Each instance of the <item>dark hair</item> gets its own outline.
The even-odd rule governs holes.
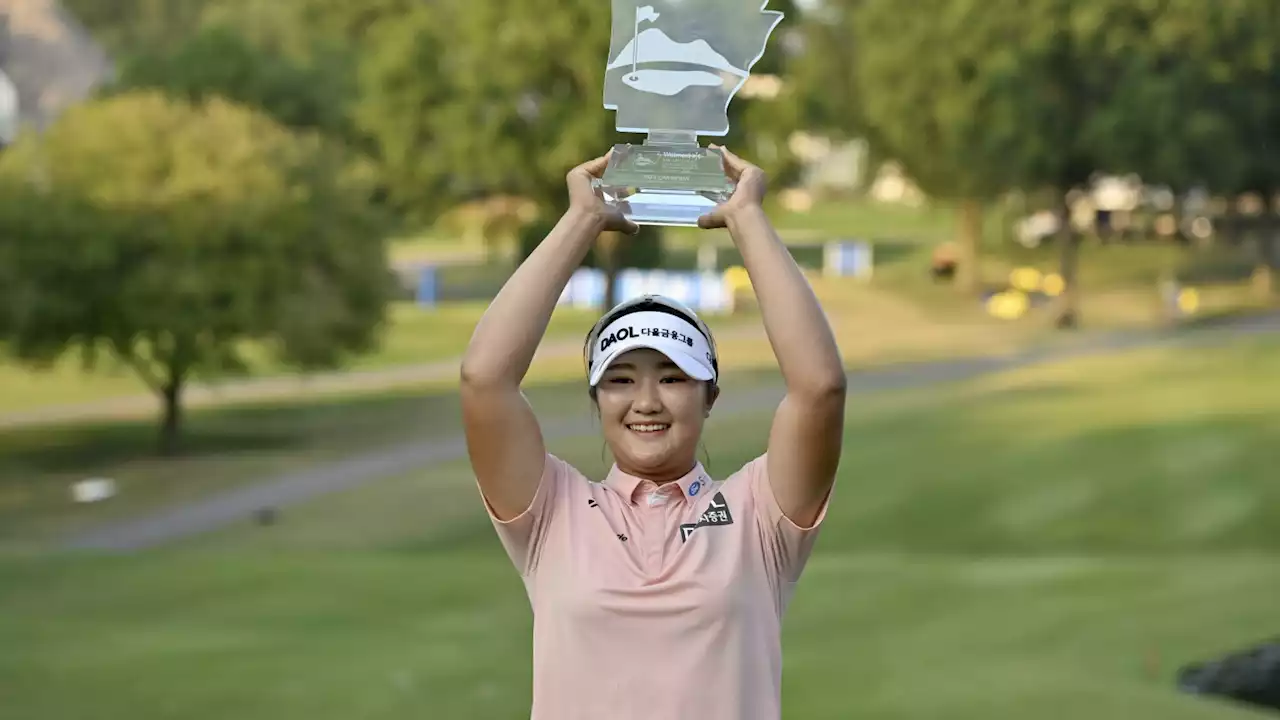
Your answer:
[[[711,363],[717,379],[719,374],[718,359],[715,342],[709,327],[691,311],[682,310],[679,305],[670,299],[656,295],[646,295],[621,303],[604,314],[593,326],[585,338],[583,351],[584,363],[588,376],[591,371],[591,350],[598,333],[617,319],[638,312],[659,312],[668,314],[683,320],[693,326],[706,340],[712,352]],[[710,402],[718,385],[717,380],[707,381],[707,401]],[[588,393],[593,403],[597,402],[597,387],[589,385]]]

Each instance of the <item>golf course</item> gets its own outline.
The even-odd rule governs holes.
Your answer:
[[[775,611],[789,597],[781,627],[781,717],[790,720],[1257,720],[1280,702],[1280,0],[1008,2],[929,1],[432,3],[395,0],[0,0],[0,720],[529,720],[636,720],[777,720]],[[616,467],[642,480],[546,493],[579,514],[515,518],[543,447],[597,483]],[[798,534],[782,524],[815,510],[839,450],[834,491],[803,574],[791,585]],[[623,565],[591,564],[626,580],[582,582],[601,513],[644,579]],[[716,487],[771,448],[770,485]],[[503,545],[482,500],[476,473],[515,528]],[[682,544],[706,525],[730,525],[724,545]],[[534,707],[532,585],[538,602],[539,689]],[[542,446],[515,395],[516,383],[535,413]],[[512,567],[527,548],[537,585]]]
[[[1280,485],[1273,480],[1280,429],[1280,341],[1263,333],[1043,359],[961,379],[875,384],[850,392],[843,460],[830,514],[784,625],[784,704],[786,718],[1250,718],[1242,707],[1176,692],[1177,669],[1274,636],[1280,585]],[[18,543],[11,526],[0,574],[0,695],[12,718],[81,718],[519,718],[529,710],[531,618],[522,586],[487,522],[465,458],[456,456],[282,507],[269,524],[247,516],[236,522],[133,552],[55,552]],[[770,376],[743,371],[725,376],[726,411],[710,420],[704,462],[720,478],[761,452],[768,432]],[[396,422],[388,437],[407,442],[458,434],[450,409],[428,394],[342,404],[349,444],[370,433],[370,423]],[[529,388],[537,408],[578,421],[549,440],[550,450],[598,479],[609,462],[578,382],[555,378]],[[251,428],[248,410],[194,414],[192,437],[228,439],[228,424]],[[303,438],[336,419],[313,411],[307,428],[281,408],[257,411],[263,428],[274,418],[280,437]],[[76,529],[77,519],[52,511],[25,519],[27,530]],[[252,451],[221,456],[222,471],[253,465]],[[199,452],[186,461],[196,482],[212,471]],[[307,453],[314,464],[342,455],[336,443]],[[274,455],[264,448],[255,471],[269,470]],[[167,465],[168,481],[181,485],[181,466]]]

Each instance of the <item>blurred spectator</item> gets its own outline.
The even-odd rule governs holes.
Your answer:
[[[952,242],[946,242],[937,246],[932,253],[930,268],[930,272],[935,281],[949,281],[954,279],[958,264],[956,245]]]

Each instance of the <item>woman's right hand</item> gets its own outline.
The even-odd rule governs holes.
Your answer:
[[[605,155],[586,162],[576,167],[568,173],[566,180],[569,196],[569,211],[580,213],[601,223],[601,229],[605,231],[614,231],[632,235],[636,234],[639,228],[634,222],[628,219],[617,209],[606,204],[597,194],[592,185],[594,179],[602,177],[612,152],[612,149]]]

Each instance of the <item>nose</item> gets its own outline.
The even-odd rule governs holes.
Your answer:
[[[663,410],[657,383],[647,379],[636,384],[636,393],[633,400],[633,409],[637,412],[645,414],[655,414]]]

